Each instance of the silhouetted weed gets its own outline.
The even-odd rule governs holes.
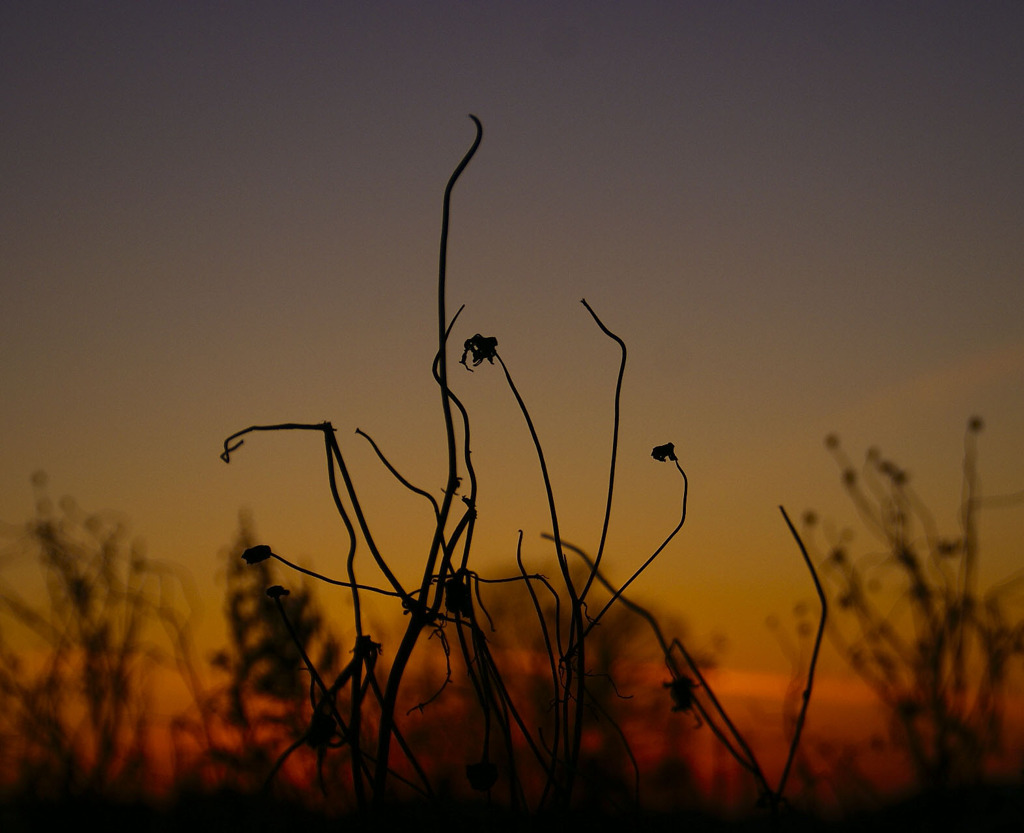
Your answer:
[[[47,493],[45,475],[36,474],[38,515],[22,529],[5,556],[33,559],[41,571],[43,595],[0,579],[0,792],[50,801],[69,798],[126,800],[142,798],[160,787],[154,781],[157,674],[179,672],[187,684],[196,680],[191,655],[191,609],[195,601],[187,574],[178,568],[147,558],[141,546],[126,539],[127,527],[114,513],[82,511],[70,497],[60,501],[60,512],[56,512]]]
[[[249,547],[242,557],[258,566],[272,559],[312,577],[350,590],[357,647],[352,662],[330,687],[295,636],[311,679],[309,729],[285,751],[286,756],[301,743],[323,749],[348,749],[351,787],[359,807],[382,810],[388,803],[389,783],[396,780],[436,801],[439,793],[425,762],[432,746],[415,750],[400,730],[395,706],[419,637],[426,631],[443,650],[446,677],[438,690],[411,710],[423,714],[452,683],[452,655],[458,655],[479,715],[477,753],[464,765],[468,787],[489,797],[504,782],[505,804],[512,813],[570,809],[581,789],[598,783],[595,769],[583,746],[587,728],[598,722],[611,727],[636,774],[632,802],[639,800],[639,767],[626,736],[597,689],[622,696],[609,672],[596,672],[592,651],[609,644],[595,629],[618,606],[642,615],[652,626],[670,673],[668,709],[689,711],[710,728],[737,762],[754,776],[764,800],[776,819],[810,696],[826,610],[817,576],[795,529],[783,515],[802,552],[822,602],[821,619],[787,763],[777,786],[771,787],[744,738],[721,705],[696,662],[678,638],[667,642],[653,616],[623,595],[672,541],[685,523],[688,481],[672,443],[657,445],[651,453],[654,460],[673,463],[683,483],[680,520],[658,548],[617,587],[605,579],[605,552],[614,497],[620,425],[620,400],[627,353],[624,341],[609,329],[585,299],[581,302],[602,334],[619,345],[620,359],[615,387],[605,507],[598,547],[592,558],[564,542],[547,460],[530,412],[494,337],[477,334],[464,340],[460,363],[469,371],[486,363],[500,369],[529,431],[547,504],[557,579],[528,571],[523,563],[521,531],[516,547],[517,576],[497,579],[483,577],[471,568],[471,554],[477,502],[477,480],[470,454],[470,416],[449,382],[449,337],[462,309],[449,319],[446,309],[446,267],[451,192],[481,143],[482,125],[472,116],[477,136],[450,177],[444,192],[437,291],[437,349],[431,370],[439,391],[447,455],[447,476],[440,500],[407,480],[366,433],[358,431],[399,485],[428,500],[435,522],[418,581],[399,577],[377,545],[331,422],[254,425],[226,438],[222,457],[227,463],[251,433],[301,430],[322,435],[330,492],[348,535],[347,580],[330,579],[284,560],[264,544]],[[496,625],[481,602],[480,586],[517,583],[527,589],[550,678],[546,714],[525,711],[522,695],[510,688],[492,640]],[[398,600],[405,629],[380,680],[376,652],[360,651],[359,645],[374,644],[364,629],[359,598],[368,591]],[[381,583],[359,583],[356,577],[356,551],[366,548]],[[289,623],[289,601],[282,586],[270,590],[283,622]],[[410,777],[400,774],[391,761],[393,743],[400,748]],[[595,587],[609,591],[596,613],[591,612]],[[617,801],[607,789],[602,800],[614,807]],[[376,725],[375,739],[368,733],[370,713]],[[341,694],[347,685],[347,710]]]
[[[1014,665],[1019,673],[1024,652],[1024,625],[1019,606],[1020,572],[984,591],[978,589],[978,528],[981,509],[1024,504],[1024,493],[991,497],[980,494],[977,471],[977,438],[984,425],[978,417],[969,419],[965,431],[958,534],[945,535],[915,490],[909,472],[870,448],[860,470],[847,457],[836,434],[827,436],[825,444],[841,469],[843,484],[866,530],[883,546],[883,551],[856,557],[851,554],[851,534],[830,535],[819,559],[832,585],[832,594],[840,615],[829,630],[832,639],[853,670],[872,688],[890,717],[892,742],[909,760],[920,787],[931,790],[979,783],[1004,754],[1004,716]],[[821,529],[815,513],[804,515],[807,528]]]

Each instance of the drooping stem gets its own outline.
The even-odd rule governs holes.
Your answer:
[[[682,528],[685,522],[686,515],[688,488],[688,479],[685,472],[676,459],[675,465],[683,479],[683,493],[681,501],[681,512],[680,519],[676,526],[668,535],[661,544],[640,566],[626,582],[613,592],[611,597],[597,615],[593,617],[587,629],[587,634],[593,628],[622,595],[625,591],[647,568],[664,550]],[[598,567],[595,559],[592,569],[596,574]]]

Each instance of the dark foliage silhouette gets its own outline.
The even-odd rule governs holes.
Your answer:
[[[871,448],[861,468],[854,466],[833,434],[825,442],[841,469],[843,484],[864,527],[881,549],[855,557],[852,532],[825,535],[826,552],[819,556],[839,614],[830,630],[831,638],[850,665],[873,690],[889,715],[892,743],[909,761],[920,787],[934,791],[979,784],[996,769],[1020,771],[1022,761],[1005,758],[1018,745],[1007,746],[1004,728],[1008,693],[1019,678],[1024,657],[1024,617],[1021,613],[1021,571],[983,591],[978,585],[980,551],[978,533],[981,511],[1022,505],[1024,494],[984,496],[978,483],[977,442],[983,427],[981,419],[971,418],[965,432],[959,516],[954,534],[945,533],[915,490],[909,472]],[[822,528],[813,512],[804,516],[807,528]]]
[[[297,736],[320,753],[331,740],[323,737],[323,722],[316,713],[311,717],[304,705],[308,697],[309,680],[300,645],[315,653],[320,668],[333,668],[339,663],[339,651],[309,586],[301,583],[290,595],[291,618],[285,623],[276,608],[273,591],[275,578],[268,547],[252,546],[251,520],[243,513],[235,541],[228,549],[224,609],[228,643],[211,655],[210,662],[213,674],[209,683],[195,695],[194,708],[174,722],[179,760],[189,762],[190,778],[197,790],[208,784],[245,792],[253,792],[264,786],[269,774],[280,770]],[[278,780],[290,783],[292,793],[304,793],[309,770],[294,767]]]
[[[156,788],[154,692],[158,672],[178,674],[188,683],[195,679],[189,660],[192,591],[182,570],[148,559],[139,545],[128,541],[126,524],[114,513],[86,512],[68,497],[55,509],[47,493],[45,475],[36,475],[37,516],[14,534],[5,552],[5,561],[34,561],[40,572],[42,591],[13,586],[0,577],[0,770],[8,793],[46,799],[73,797],[136,799]]]

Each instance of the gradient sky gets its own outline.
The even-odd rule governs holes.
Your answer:
[[[457,346],[475,331],[494,336],[534,415],[562,505],[564,537],[592,550],[599,538],[617,352],[578,303],[583,296],[628,345],[619,490],[608,559],[610,574],[624,579],[677,522],[680,482],[672,469],[650,460],[651,446],[673,440],[691,482],[687,526],[635,591],[688,620],[697,645],[728,636],[727,664],[789,672],[763,621],[814,593],[777,508],[814,509],[842,525],[856,522],[821,439],[836,431],[855,458],[873,444],[905,466],[953,536],[965,421],[982,414],[981,463],[986,492],[1024,488],[1024,5],[1017,2],[619,3],[588,2],[2,3],[0,7],[0,437],[0,518],[11,524],[32,516],[31,473],[46,470],[53,494],[124,512],[152,556],[183,562],[208,593],[207,621],[218,619],[218,551],[230,541],[240,508],[251,509],[260,538],[288,557],[340,574],[344,540],[327,491],[321,447],[315,435],[254,436],[227,467],[218,458],[224,436],[255,423],[332,421],[396,566],[413,571],[423,550],[424,506],[391,482],[354,430],[367,430],[411,481],[439,492],[445,480],[443,426],[432,379],[437,254],[442,188],[474,136],[469,112],[484,122],[483,145],[455,189],[449,259],[449,310],[466,305],[452,338]],[[544,493],[526,429],[497,368],[453,368],[454,387],[474,416],[474,460],[481,478],[478,570],[492,576],[512,574],[516,530],[523,528],[531,564],[546,558]],[[993,578],[1019,565],[1020,509],[986,519],[982,541]]]

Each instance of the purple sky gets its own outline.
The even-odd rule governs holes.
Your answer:
[[[183,561],[210,588],[240,507],[252,508],[260,535],[285,553],[331,571],[341,550],[315,437],[254,438],[229,467],[217,459],[223,437],[256,422],[333,420],[395,549],[407,553],[420,508],[380,473],[354,428],[368,430],[410,480],[436,490],[444,485],[443,434],[430,369],[441,191],[473,136],[470,112],[484,121],[484,144],[454,192],[448,308],[467,305],[452,338],[492,334],[532,408],[564,506],[566,538],[589,548],[597,544],[616,354],[578,302],[584,296],[631,350],[624,395],[621,489],[609,561],[624,578],[676,522],[678,482],[648,457],[651,446],[673,440],[691,480],[690,516],[683,533],[636,591],[673,606],[699,633],[726,632],[739,659],[756,665],[765,654],[764,617],[812,594],[776,507],[855,522],[821,438],[836,430],[856,457],[873,444],[905,465],[954,535],[963,426],[975,412],[987,419],[981,447],[985,489],[996,493],[1022,489],[1024,453],[1024,5],[1016,2],[844,3],[216,3],[33,3],[0,5],[0,389],[0,519],[20,523],[32,513],[31,473],[48,471],[54,494],[124,511],[152,554]],[[474,458],[481,474],[480,571],[508,574],[519,527],[537,564],[545,557],[543,493],[522,420],[496,371],[457,371],[455,386],[474,415]],[[993,577],[1017,566],[1020,510],[985,522]],[[418,550],[394,560],[412,569]]]

